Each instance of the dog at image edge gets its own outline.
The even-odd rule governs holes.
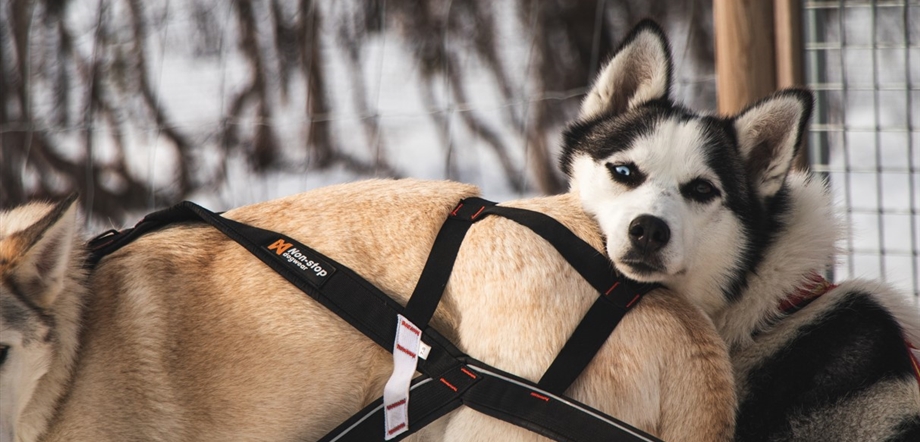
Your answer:
[[[631,33],[598,78],[583,103],[578,119],[565,132],[562,165],[585,209],[599,221],[608,254],[620,271],[636,280],[660,282],[708,312],[728,346],[734,368],[739,404],[736,440],[747,441],[920,441],[920,379],[915,352],[909,346],[920,344],[920,313],[914,300],[879,281],[849,280],[832,285],[819,276],[833,266],[843,229],[822,181],[791,167],[812,108],[812,96],[807,90],[780,90],[730,118],[695,113],[670,100],[672,65],[668,41],[658,25],[646,20]]]

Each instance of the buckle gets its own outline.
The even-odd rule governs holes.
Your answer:
[[[95,250],[104,246],[111,242],[112,238],[113,237],[121,233],[121,232],[115,229],[110,229],[94,237],[88,241],[87,245],[90,250]],[[108,240],[106,241],[103,243],[104,240]]]

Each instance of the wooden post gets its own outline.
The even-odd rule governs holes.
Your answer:
[[[774,0],[774,19],[776,62],[776,85],[778,89],[804,85],[802,30],[801,6],[799,0]]]
[[[778,89],[804,85],[801,7],[799,0],[713,0],[716,55],[717,99],[719,112],[726,115],[736,114],[757,100],[766,96]],[[807,145],[803,136],[803,144],[800,148],[794,167],[806,170],[809,162]]]
[[[776,87],[776,70],[774,46],[774,37],[773,2],[762,0],[714,0],[713,7],[716,54],[717,96],[718,109],[720,113],[727,115],[735,114],[757,100],[770,94]]]
[[[800,0],[774,0],[774,19],[776,62],[776,89],[805,86],[804,69],[804,50],[802,32],[802,12]],[[808,148],[807,137],[803,137],[795,162],[794,167],[800,170],[806,170],[810,162]]]

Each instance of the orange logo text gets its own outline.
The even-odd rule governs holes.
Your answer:
[[[275,250],[276,254],[279,255],[283,254],[283,253],[293,246],[291,245],[293,244],[285,242],[283,239],[278,239],[277,241],[267,247],[270,250]]]

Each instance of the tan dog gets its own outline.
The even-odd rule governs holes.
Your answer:
[[[223,234],[204,224],[175,226],[146,236],[103,260],[88,279],[81,269],[84,254],[75,227],[75,207],[69,201],[55,206],[35,204],[0,213],[0,268],[2,275],[0,338],[6,356],[2,368],[3,440],[46,441],[208,440],[285,441],[317,439],[381,394],[392,366],[391,355],[314,300],[303,294]],[[512,221],[492,216],[472,226],[460,252],[448,287],[433,324],[473,357],[531,380],[538,380],[598,294],[544,240]],[[630,312],[568,393],[574,398],[666,440],[707,441],[731,439],[735,406],[731,370],[723,344],[702,312],[662,289],[652,292]],[[403,304],[413,289],[441,223],[460,199],[478,194],[473,186],[447,182],[375,180],[329,187],[229,211],[224,216],[289,235],[347,265]],[[416,440],[541,440],[537,435],[462,407],[419,433]],[[600,251],[603,245],[596,223],[582,210],[574,193],[507,204],[544,212],[556,218]]]

